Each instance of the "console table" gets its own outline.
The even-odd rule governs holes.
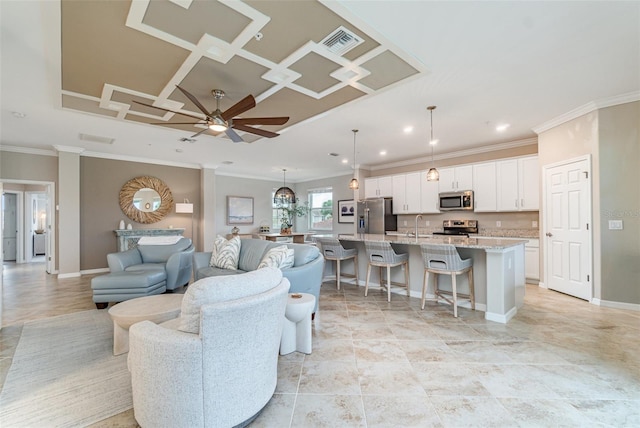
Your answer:
[[[120,252],[135,248],[139,239],[144,236],[174,236],[183,235],[185,228],[172,228],[170,229],[119,229],[114,231],[118,239],[118,251]]]

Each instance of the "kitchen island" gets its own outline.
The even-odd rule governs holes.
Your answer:
[[[412,297],[421,297],[424,274],[424,267],[420,247],[421,243],[442,244],[454,244],[463,259],[473,258],[476,310],[485,310],[485,319],[496,322],[506,323],[517,313],[517,309],[523,305],[525,285],[524,260],[524,246],[527,240],[505,240],[497,238],[482,238],[454,236],[438,236],[414,237],[398,235],[380,235],[364,234],[346,235],[342,234],[337,237],[345,248],[357,248],[360,262],[359,271],[361,278],[366,278],[367,259],[363,241],[389,241],[396,252],[409,254],[409,271],[410,293]],[[458,292],[465,293],[468,289],[468,282],[465,274],[458,277]],[[450,289],[450,278],[441,274],[439,281],[441,288]],[[377,279],[377,269],[372,269],[371,284]],[[399,277],[404,274],[398,269],[394,269],[393,275]],[[433,293],[426,296],[433,298]]]

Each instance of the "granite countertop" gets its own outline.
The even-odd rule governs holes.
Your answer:
[[[415,245],[419,245],[423,243],[432,244],[452,244],[459,248],[500,250],[528,243],[527,239],[521,240],[511,238],[509,239],[473,237],[468,238],[460,236],[428,236],[415,238],[401,235],[360,234],[356,235],[340,234],[337,239],[348,241],[355,241],[359,242],[370,241],[386,241],[398,244]]]

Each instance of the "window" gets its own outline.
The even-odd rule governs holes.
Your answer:
[[[333,207],[333,198],[331,186],[326,188],[310,189],[308,192],[308,198],[310,211],[308,216],[309,220],[308,227],[313,230],[332,230],[332,225],[333,221],[332,217]]]

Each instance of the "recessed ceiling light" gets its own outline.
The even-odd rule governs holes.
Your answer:
[[[382,156],[384,156],[388,153],[387,152],[386,150],[382,150],[378,153]]]
[[[12,111],[11,114],[16,118],[21,119],[26,117],[26,114],[21,112],[16,111]]]
[[[403,129],[404,133],[408,134],[412,132],[413,132],[414,129],[413,126],[408,126]]]
[[[223,161],[222,164],[226,165],[230,165],[234,163],[233,161]]]
[[[496,126],[496,131],[501,132],[502,132],[509,128],[510,126],[510,124],[501,124]]]
[[[344,164],[347,164],[348,163],[348,159],[345,158],[344,160],[343,158],[341,162]]]
[[[339,156],[339,154],[334,152],[331,152],[327,154],[330,156],[337,157]]]
[[[175,150],[177,153],[182,153],[183,151],[184,150],[179,148]]]
[[[433,146],[437,145],[437,144],[439,140],[438,139],[434,139],[430,141],[429,144]]]

